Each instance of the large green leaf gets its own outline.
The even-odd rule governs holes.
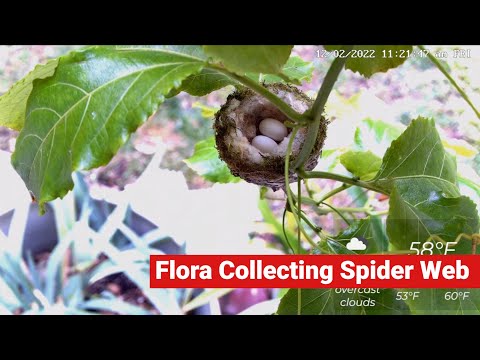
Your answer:
[[[27,113],[25,125],[17,140],[15,152],[11,162],[42,206],[46,202],[65,195],[73,186],[71,171],[94,168],[106,164],[126,141],[131,133],[149,117],[163,101],[166,94],[172,89],[179,86],[185,78],[200,71],[204,65],[203,61],[197,54],[201,53],[201,48],[194,46],[184,46],[150,47],[142,46],[114,47],[107,46],[90,48],[61,57],[54,75],[46,79],[36,81],[27,104]]]
[[[244,86],[235,80],[222,73],[214,69],[205,68],[200,73],[192,75],[184,80],[180,88],[169,94],[169,96],[173,96],[183,91],[195,96],[203,96],[221,88],[231,85],[238,87]],[[258,73],[249,73],[246,75],[255,80],[266,83],[281,82],[289,82],[299,84],[303,81],[308,81],[312,78],[313,67],[312,63],[303,61],[299,56],[291,56],[281,71],[281,76],[270,74],[265,75]]]
[[[198,73],[193,74],[185,79],[182,83],[180,87],[173,89],[166,97],[172,97],[183,91],[195,96],[203,96],[217,90],[229,85],[240,86],[238,82],[224,74],[217,71],[216,69],[204,68]],[[200,47],[196,47],[195,53],[193,55],[207,62],[208,58]]]
[[[233,79],[213,69],[203,69],[200,73],[192,75],[185,79],[180,87],[176,89],[175,94],[181,91],[184,91],[192,95],[197,96],[203,96],[212,92],[216,90],[220,89],[229,85],[239,86],[240,84]]]
[[[286,63],[281,72],[282,76],[277,75],[273,74],[261,75],[257,74],[249,75],[266,83],[285,82],[285,81],[297,84],[301,84],[302,81],[310,81],[312,78],[314,65],[310,62],[305,61],[301,58],[297,56],[291,56]]]
[[[362,180],[370,180],[375,177],[382,163],[381,159],[370,151],[347,151],[340,156],[340,161],[345,168],[350,172]]]
[[[397,125],[378,120],[368,118],[363,120],[355,132],[354,141],[354,146],[360,150],[366,150],[375,144],[382,144],[384,143],[389,145],[392,141],[396,139],[401,135],[403,130]]]
[[[375,293],[363,294],[354,289],[301,289],[301,314],[308,315],[325,315],[366,314],[385,315],[408,314],[409,310],[405,302],[396,299],[396,291],[392,289],[375,289]],[[356,221],[333,239],[328,239],[319,243],[320,250],[315,253],[344,254],[352,255],[357,253],[347,249],[346,244],[354,237],[362,237],[368,241],[367,250],[361,253],[375,253],[387,250],[388,244],[381,220],[377,217],[370,217]],[[282,315],[297,314],[298,308],[298,289],[290,289],[281,301],[277,313]],[[354,301],[356,305],[350,306],[344,302]]]
[[[228,69],[238,73],[255,72],[267,74],[276,74],[281,72],[282,68],[289,58],[293,46],[287,45],[206,45],[203,47],[206,54],[218,60]]]
[[[410,297],[407,302],[413,314],[418,315],[480,315],[480,289],[405,289],[404,291],[419,293],[419,297],[414,299]],[[465,295],[459,295],[467,293],[466,299],[462,297]],[[457,294],[452,298],[452,292]]]
[[[435,183],[453,194],[458,193],[456,182],[456,162],[454,157],[445,151],[441,140],[434,123],[433,119],[428,119],[419,117],[410,124],[410,125],[397,140],[393,141],[390,147],[385,154],[382,163],[381,167],[376,176],[372,181],[376,185],[388,192],[392,191],[395,181],[402,180],[423,179],[428,183]]]
[[[33,81],[37,79],[43,79],[53,75],[54,72],[58,63],[58,59],[53,59],[42,65],[38,65],[26,76],[14,84],[7,93],[0,96],[0,126],[4,126],[16,130],[21,130],[24,124],[27,101],[33,87]]]
[[[372,289],[376,293],[358,293],[358,291],[366,291],[366,289],[334,289],[325,288],[321,289],[301,289],[301,315],[308,315],[398,315],[409,314],[409,308],[402,300],[396,300],[396,291],[392,289]],[[297,314],[298,308],[298,289],[290,289],[281,300],[277,313],[280,315],[293,315]],[[354,304],[352,307],[349,303]]]
[[[419,177],[418,179],[398,180],[390,197],[390,209],[387,221],[387,232],[391,242],[398,250],[409,250],[412,241],[424,242],[432,235],[440,236],[444,241],[454,241],[459,234],[463,233],[472,234],[478,232],[479,220],[475,203],[466,196],[458,196],[456,192],[452,195],[450,186],[441,186],[449,183],[439,182],[432,182]],[[455,248],[457,253],[471,253],[471,242],[463,239]]]
[[[183,161],[193,170],[206,179],[213,182],[224,183],[237,182],[241,180],[240,178],[233,176],[225,163],[219,158],[217,150],[215,146],[215,140],[213,136],[205,140],[198,142],[195,146],[194,154],[188,159]]]
[[[385,233],[381,218],[377,216],[370,216],[366,218],[354,221],[351,225],[335,237],[335,240],[344,246],[354,237],[361,237],[367,241],[367,248],[360,253],[380,253],[388,250],[388,239]]]
[[[469,198],[460,195],[456,182],[456,163],[455,158],[446,152],[432,119],[418,118],[412,122],[402,135],[392,142],[383,159],[381,167],[377,175],[371,182],[384,191],[390,194],[390,209],[387,221],[387,233],[391,242],[399,250],[409,250],[412,241],[424,242],[432,235],[440,236],[446,241],[453,241],[460,233],[465,232],[470,234],[478,230],[478,216],[475,205]],[[458,252],[467,247],[465,243],[458,246]]]
[[[348,241],[343,243],[336,240],[327,238],[326,240],[320,241],[317,245],[318,247],[312,250],[312,253],[316,255],[321,254],[329,254],[350,255],[356,255],[357,253],[348,249],[347,249],[345,245]]]
[[[407,58],[407,52],[412,51],[413,47],[410,45],[356,45],[353,50],[356,51],[356,57],[350,57],[347,61],[345,67],[368,78],[378,72],[385,72],[390,69],[397,67],[405,62]],[[324,45],[324,48],[328,51],[340,50],[343,45]]]

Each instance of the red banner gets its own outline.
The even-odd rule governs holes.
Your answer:
[[[150,260],[150,286],[154,288],[480,288],[480,258],[475,255],[347,255],[151,255]]]

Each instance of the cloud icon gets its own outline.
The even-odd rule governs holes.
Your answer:
[[[347,243],[346,247],[347,249],[352,251],[354,250],[358,251],[367,249],[366,248],[366,245],[361,241],[357,238],[355,237],[351,239],[349,243]]]

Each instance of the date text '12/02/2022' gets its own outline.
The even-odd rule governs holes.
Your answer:
[[[429,55],[438,58],[445,59],[451,57],[461,59],[471,58],[471,49],[464,48],[466,49],[454,49],[451,53],[443,50],[431,52],[426,49],[409,49],[385,50],[378,51],[374,49],[353,49],[348,51],[341,49],[329,51],[322,49],[316,50],[316,58],[350,58],[367,59],[384,58],[382,59],[391,58],[398,58],[402,59],[413,58],[427,58]]]

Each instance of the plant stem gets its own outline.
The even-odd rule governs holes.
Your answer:
[[[319,90],[317,97],[310,111],[312,118],[312,122],[308,125],[307,136],[298,156],[296,160],[292,165],[293,169],[301,168],[311,153],[316,142],[325,105],[331,91],[347,59],[338,57],[332,63]],[[348,53],[353,47],[351,44],[342,48]]]
[[[380,211],[370,211],[366,213],[369,215],[376,216],[380,216],[389,214],[389,210],[384,210]]]
[[[285,192],[287,196],[287,201],[294,216],[298,224],[299,221],[293,209],[294,209],[293,197],[290,188],[290,182],[289,180],[290,176],[289,172],[290,172],[289,166],[290,160],[290,156],[292,149],[293,145],[293,141],[299,129],[300,128],[296,127],[292,130],[286,152],[284,174],[285,180]]]
[[[331,65],[327,73],[319,91],[316,99],[312,107],[313,120],[320,119],[324,109],[326,103],[330,93],[347,59],[346,57],[342,58],[339,57],[334,60]],[[348,53],[355,46],[351,45],[343,46],[343,50]]]
[[[290,160],[290,156],[292,149],[293,145],[293,141],[299,129],[298,125],[292,131],[289,142],[287,148],[285,160],[285,174],[284,172],[285,180],[285,192],[287,195],[287,201],[290,207],[292,213],[295,219],[300,230],[308,242],[314,247],[316,247],[315,243],[304,229],[301,222],[301,218],[299,218],[295,212],[296,207],[293,202],[293,200],[295,197],[291,191],[289,184],[289,174],[290,170],[289,168]]]
[[[354,213],[365,213],[369,215],[375,216],[379,216],[386,215],[390,212],[388,210],[374,211],[373,212],[371,208],[365,207],[356,208],[352,207],[335,207],[335,209],[341,212]],[[320,215],[324,215],[330,213],[335,211],[331,209],[329,209],[315,208],[315,212]],[[322,202],[323,205],[330,206],[328,203]]]
[[[345,221],[348,226],[352,225],[351,224],[342,213],[339,209],[331,205],[326,203],[321,203],[324,205],[330,208],[331,209],[337,214]]]
[[[299,173],[303,178],[317,178],[334,180],[342,182],[351,185],[357,186],[387,195],[389,195],[388,193],[370,183],[353,178],[351,178],[341,175],[327,172],[319,171],[306,171],[300,170]]]
[[[224,74],[240,83],[253,90],[264,97],[268,100],[290,119],[298,123],[302,124],[306,122],[306,117],[292,109],[289,105],[262,85],[255,81],[245,76],[243,76],[233,73],[222,67],[214,64],[208,64],[207,67],[215,70],[223,74]]]
[[[282,229],[285,240],[287,242],[288,246],[293,254],[295,254],[295,252],[289,241],[287,233],[285,228],[285,224],[287,209],[285,208],[283,213],[282,220]],[[287,251],[288,253],[288,248]]]
[[[315,233],[319,235],[319,233],[322,229],[312,223],[312,221],[306,217],[302,212],[301,214],[301,220],[302,218],[305,222]],[[316,243],[314,246],[315,247],[317,247]]]
[[[423,45],[416,45],[427,54],[427,56],[446,77],[449,81],[456,89],[473,110],[479,119],[480,119],[480,113],[475,107],[465,92],[457,83],[444,67],[438,59],[432,54],[427,50],[425,48]]]
[[[317,205],[318,205],[331,197],[349,188],[352,185],[342,184],[341,186],[334,189],[330,191],[321,198],[317,203]]]
[[[306,205],[315,206],[317,206],[317,203],[309,197],[302,196],[302,203]],[[292,193],[294,202],[298,201],[297,200],[297,197],[293,194]]]
[[[372,209],[364,208],[342,207],[336,207],[337,210],[342,212],[355,213],[367,213]],[[332,212],[332,210],[328,209],[323,209],[319,208],[318,211],[315,211],[319,214],[324,214]],[[330,206],[328,203],[322,202],[320,205],[322,204],[325,205]]]
[[[301,191],[301,179],[299,176],[297,179],[297,193],[298,199],[297,203],[298,209],[298,217],[299,221],[297,230],[298,248],[297,253],[300,254],[301,252],[301,231],[300,226],[302,214],[301,205],[301,198],[302,200]],[[297,315],[301,315],[301,288],[299,288],[297,294]],[[288,172],[287,175],[288,177]]]
[[[304,184],[308,194],[311,197],[309,198],[313,198],[314,194],[314,193],[310,188],[309,184],[308,183],[308,179],[302,179],[304,180]]]
[[[297,215],[299,220],[301,221],[302,216],[302,212],[301,207],[302,205],[301,200],[302,196],[301,195],[301,179],[299,176],[297,179],[297,195],[298,199],[297,204]],[[301,252],[301,239],[300,226],[298,226],[297,235],[298,242],[297,245],[297,253],[300,254]]]

